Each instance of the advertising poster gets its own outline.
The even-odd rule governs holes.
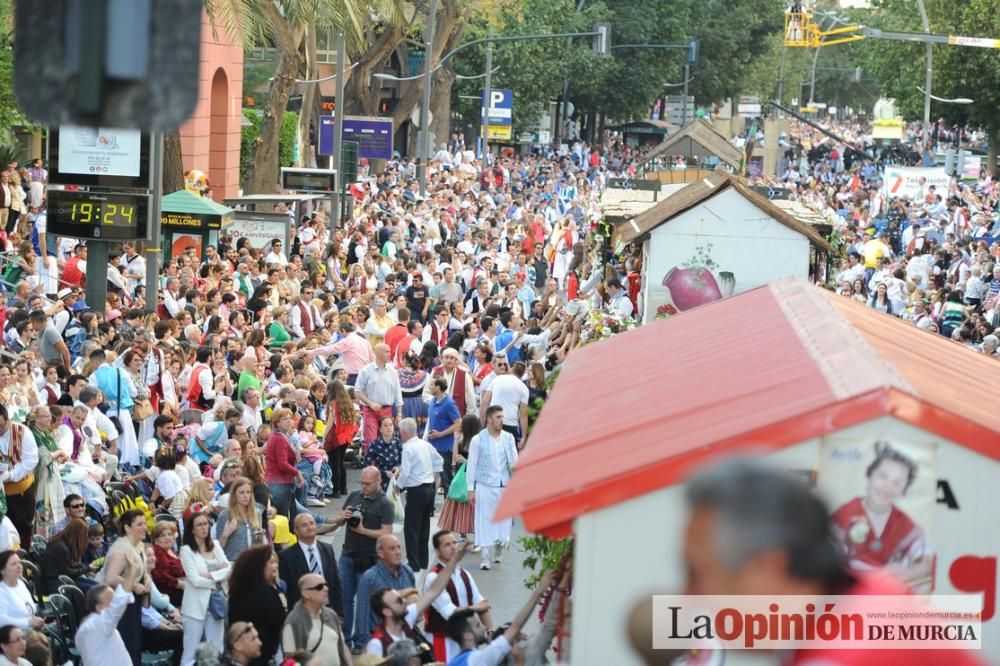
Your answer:
[[[933,589],[934,555],[932,540],[937,480],[937,444],[932,441],[919,442],[881,436],[874,430],[869,438],[856,433],[828,435],[822,441],[817,479],[818,490],[831,507],[835,538],[842,546],[851,570],[858,572],[886,569],[916,592],[927,593]]]
[[[61,126],[59,130],[59,171],[63,174],[135,177],[140,176],[141,160],[141,134],[139,130],[116,128],[99,128],[76,126]]]
[[[180,233],[174,232],[171,238],[171,257],[176,257],[181,255],[189,248],[194,248],[196,257],[202,257],[202,236],[199,234],[192,234]]]
[[[884,194],[891,199],[906,196],[912,201],[923,200],[932,184],[936,191],[946,198],[951,178],[943,167],[898,167],[892,166],[885,169],[883,175]]]
[[[242,211],[237,211],[234,222],[227,228],[226,232],[233,240],[234,247],[239,238],[247,238],[253,248],[262,249],[268,247],[276,239],[281,240],[285,243],[286,247],[290,246],[289,219],[287,215],[283,214],[262,213]]]

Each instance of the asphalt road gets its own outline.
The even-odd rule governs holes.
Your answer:
[[[479,554],[470,552],[464,558],[462,564],[473,577],[482,594],[491,602],[494,621],[499,625],[510,621],[528,598],[530,592],[523,583],[529,573],[523,566],[525,555],[517,540],[526,534],[520,522],[515,520],[510,549],[504,552],[502,563],[493,565],[491,569],[486,571],[479,569]],[[339,557],[344,541],[344,531],[342,527],[330,535],[324,535],[318,538],[333,545]],[[332,500],[326,508],[310,508],[313,512],[326,516],[334,516],[342,507],[344,499]],[[359,488],[360,470],[348,469],[348,487],[353,490]],[[537,612],[534,612],[526,630],[529,634],[538,629]],[[436,515],[439,515],[443,499],[443,495],[438,495],[436,501]],[[432,518],[431,534],[437,531],[436,518]],[[423,573],[418,578],[418,586],[422,584]],[[431,547],[430,552],[433,563],[434,552]],[[397,535],[403,543],[401,530]]]

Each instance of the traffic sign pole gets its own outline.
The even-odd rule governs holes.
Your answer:
[[[342,136],[343,120],[345,113],[344,94],[345,62],[346,54],[345,43],[346,39],[343,31],[337,31],[337,64],[335,109],[336,117],[334,128],[334,137],[333,156],[331,160],[331,169],[333,164],[337,164],[338,180],[341,174],[340,162],[342,158]],[[331,213],[330,230],[340,228],[343,223],[340,213],[340,194],[335,190],[331,195]],[[340,187],[341,191],[345,185],[341,182]],[[297,220],[296,225],[301,221]]]

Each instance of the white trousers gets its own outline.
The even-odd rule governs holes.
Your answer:
[[[36,257],[36,271],[39,277],[40,283],[43,287],[42,291],[46,294],[55,294],[59,291],[58,284],[58,268],[56,258],[48,256],[40,257]]]
[[[475,489],[475,505],[474,514],[475,536],[475,545],[482,547],[484,551],[489,548],[498,544],[506,546],[510,540],[513,521],[510,519],[494,522],[493,517],[500,500],[503,489],[498,487],[485,486],[477,483]]]
[[[202,621],[186,615],[182,615],[183,629],[183,649],[181,661],[181,666],[193,666],[195,662],[196,651],[204,635],[204,640],[212,644],[220,654],[224,651],[223,637],[224,627],[224,621],[215,619],[210,613],[206,613],[206,618]]]

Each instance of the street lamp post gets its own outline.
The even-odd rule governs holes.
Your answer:
[[[484,98],[481,103],[481,127],[480,132],[482,148],[482,153],[481,157],[484,168],[486,165],[487,156],[489,153],[488,139],[489,109],[491,100],[492,70],[493,45],[491,41],[487,46],[486,59],[486,76],[484,84]]]
[[[930,110],[932,79],[932,44],[929,40],[926,44],[925,61],[925,76],[923,126],[923,143],[926,145],[930,138]],[[921,17],[924,33],[931,34],[928,17],[923,0],[916,0]]]

